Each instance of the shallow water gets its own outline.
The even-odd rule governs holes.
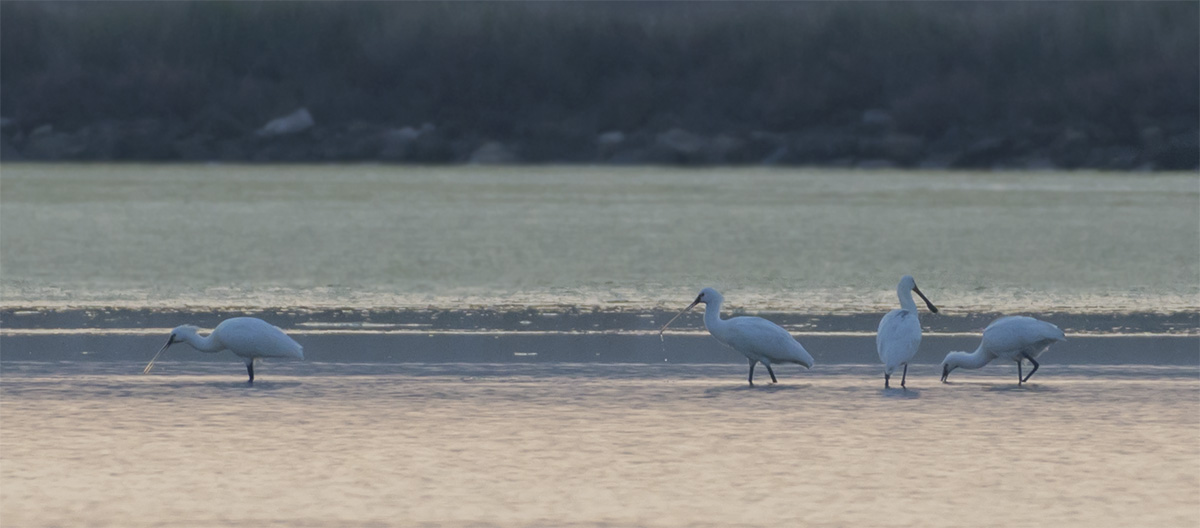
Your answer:
[[[464,307],[473,305],[682,306],[703,286],[718,287],[733,307],[807,313],[872,311],[895,308],[895,281],[910,272],[933,301],[948,312],[1195,312],[1200,304],[1200,181],[1195,174],[1144,174],[1061,172],[852,171],[724,168],[684,170],[640,167],[487,167],[96,165],[4,164],[0,181],[0,300],[5,306],[382,307]]]
[[[936,383],[936,373],[910,371],[909,391],[882,391],[877,366],[825,366],[809,371],[782,365],[776,386],[745,387],[743,365],[273,363],[250,388],[235,364],[189,363],[141,377],[142,362],[4,362],[0,410],[0,508],[5,526],[369,526],[554,525],[741,526],[1196,526],[1200,521],[1200,377],[1196,367],[1062,366],[1018,389],[1008,368],[954,374],[951,385]]]
[[[0,523],[6,526],[738,526],[1195,526],[1200,524],[1200,282],[1200,180],[1193,174],[887,172],[814,170],[507,167],[3,165],[0,189]],[[744,362],[703,333],[698,313],[687,315],[663,341],[656,328],[708,284],[729,298],[727,313],[759,313],[791,330],[819,361],[814,371],[781,365],[778,385],[746,388]],[[233,357],[173,349],[150,376],[137,375],[174,325],[189,323],[207,327],[239,314],[262,317],[298,338],[310,361],[265,364],[252,388]],[[948,349],[971,350],[986,323],[1004,313],[1033,314],[1063,327],[1069,339],[1048,352],[1031,385],[1016,388],[1012,364],[959,373],[940,385],[935,365]],[[926,333],[905,391],[882,391],[872,336],[881,314],[895,305],[895,280],[910,272],[943,312],[921,317]]]

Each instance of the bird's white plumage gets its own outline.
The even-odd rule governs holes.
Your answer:
[[[260,319],[248,317],[238,317],[225,320],[218,325],[210,335],[226,349],[243,358],[270,357],[283,357],[303,359],[303,349],[299,344],[278,328]]]
[[[753,374],[755,365],[760,362],[767,367],[774,381],[775,377],[770,365],[777,363],[796,363],[810,369],[814,363],[812,356],[785,329],[760,317],[744,316],[721,319],[720,312],[723,297],[714,288],[705,288],[700,292],[695,301],[675,318],[686,312],[699,303],[706,303],[704,323],[711,335],[722,343],[747,357],[750,365],[749,381],[753,386]],[[674,317],[663,326],[664,331],[674,321]]]
[[[911,276],[905,275],[900,280],[897,286],[897,293],[901,308],[889,312],[881,320],[876,335],[877,353],[884,366],[885,386],[888,387],[888,378],[901,366],[907,367],[908,363],[917,354],[922,336],[922,331],[917,307],[912,295],[916,291],[922,298],[932,312],[937,312],[936,307],[920,292]]]
[[[1027,360],[1035,364],[1033,369],[1037,369],[1036,359],[1054,343],[1065,340],[1065,333],[1053,324],[1025,316],[1007,316],[995,320],[985,328],[980,344],[974,352],[950,352],[942,363],[943,371],[942,378],[944,382],[951,371],[958,368],[978,369],[997,359],[1017,362],[1019,368],[1023,361]],[[1018,377],[1021,384],[1020,371],[1018,367]]]
[[[710,333],[719,341],[736,350],[749,358],[765,364],[780,363],[795,363],[811,368],[813,360],[810,354],[786,330],[767,320],[758,317],[740,316],[723,320],[716,330],[709,326]]]
[[[883,317],[878,328],[877,337],[877,352],[881,361],[884,365],[884,372],[889,375],[912,359],[919,348],[922,336],[921,326],[915,310],[911,312],[903,309],[897,309],[890,312]]]
[[[157,358],[174,343],[183,342],[202,352],[215,353],[228,350],[245,360],[251,383],[254,378],[253,363],[261,358],[290,358],[303,359],[303,347],[278,328],[260,319],[248,317],[238,317],[225,320],[206,336],[201,336],[197,327],[189,325],[183,325],[173,329],[168,341],[151,360],[142,373],[147,373],[152,369]]]
[[[1006,316],[998,319],[985,328],[980,348],[986,353],[998,358],[1016,361],[1024,358],[1022,354],[1028,354],[1035,359],[1048,349],[1053,343],[1065,340],[1065,333],[1055,325],[1026,316]]]

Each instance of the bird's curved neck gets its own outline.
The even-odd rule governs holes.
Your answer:
[[[907,288],[902,284],[898,286],[897,293],[900,303],[902,309],[912,312],[915,314],[917,313],[917,307],[913,298],[911,287]]]
[[[720,316],[721,304],[721,300],[706,303],[704,319],[706,328],[711,332],[713,329],[720,328],[725,322]]]
[[[191,333],[184,333],[176,334],[177,339],[186,343],[196,349],[203,352],[217,352],[223,349],[222,345],[215,339],[211,333],[207,336],[201,336],[197,333],[193,332]]]
[[[958,362],[960,367],[970,369],[976,369],[981,368],[990,362],[994,357],[984,351],[982,345],[971,353],[963,353]]]

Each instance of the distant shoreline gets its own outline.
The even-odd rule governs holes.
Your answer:
[[[301,163],[375,163],[405,165],[583,165],[708,167],[725,166],[742,167],[767,166],[861,169],[984,170],[1013,170],[1200,171],[1200,140],[1196,128],[1186,126],[1164,132],[1163,127],[1149,126],[1139,132],[1139,139],[1116,143],[1098,140],[1074,127],[1005,127],[952,130],[935,137],[910,134],[893,128],[890,113],[875,108],[844,124],[811,126],[783,132],[757,130],[704,133],[680,127],[610,130],[574,140],[552,141],[515,135],[491,135],[481,132],[447,134],[428,122],[418,128],[408,125],[338,120],[315,123],[305,107],[264,124],[261,130],[219,138],[193,138],[179,133],[192,125],[151,118],[132,120],[104,120],[73,127],[56,127],[49,123],[28,124],[6,123],[0,128],[0,162],[103,162],[296,164]],[[300,114],[304,116],[303,124],[279,125],[284,132],[260,133]]]
[[[5,6],[0,84],[0,158],[8,161],[371,162],[406,164],[575,163],[672,166],[755,165],[874,168],[1184,170],[1200,169],[1200,123],[1197,119],[1197,8],[1194,2],[504,2],[496,3],[378,2],[254,2],[82,3],[9,2]]]

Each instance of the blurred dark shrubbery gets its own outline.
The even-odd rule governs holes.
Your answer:
[[[1195,2],[978,2],[634,3],[134,2],[53,3],[6,1],[0,7],[0,114],[32,128],[44,123],[69,130],[108,120],[160,119],[175,136],[242,137],[272,118],[306,106],[322,125],[357,122],[387,126],[435,124],[442,135],[530,142],[531,153],[558,139],[569,145],[590,145],[596,134],[611,130],[658,133],[677,127],[703,134],[796,133],[828,127],[858,126],[869,109],[887,112],[889,131],[934,141],[972,129],[1079,130],[1096,142],[1138,144],[1153,127],[1166,136],[1195,130],[1200,117],[1200,5]],[[554,151],[531,156],[555,160]]]

